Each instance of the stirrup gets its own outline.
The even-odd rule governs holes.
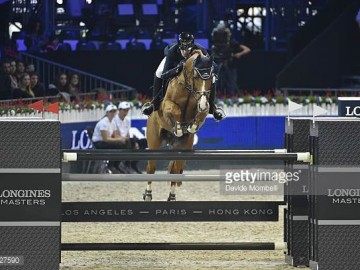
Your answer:
[[[152,103],[148,102],[147,102],[142,106],[141,110],[142,114],[149,116],[154,110],[154,105]]]
[[[223,109],[221,108],[215,108],[214,113],[213,111],[213,116],[216,121],[220,121],[223,120],[226,116],[226,115]]]
[[[152,190],[148,190],[146,189],[143,195],[143,200],[146,201],[152,201]]]
[[[169,196],[167,200],[168,201],[176,201],[176,195],[171,193],[170,191]]]

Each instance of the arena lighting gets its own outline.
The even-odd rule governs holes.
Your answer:
[[[92,0],[86,0],[87,5],[88,4],[92,4]]]
[[[57,0],[57,2],[56,0],[57,4],[62,5],[63,4],[63,0]]]

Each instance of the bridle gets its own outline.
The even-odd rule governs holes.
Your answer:
[[[192,76],[189,75],[184,65],[183,72],[183,73],[185,81],[185,87],[190,95],[193,95],[196,100],[198,101],[201,97],[202,95],[206,95],[208,97],[210,94],[210,89],[208,90],[197,90],[195,87],[196,74],[203,80],[208,80],[212,78],[213,74],[213,66],[210,68],[199,68],[195,67],[195,65],[196,57],[193,61],[192,66]],[[196,71],[196,73],[193,72]]]

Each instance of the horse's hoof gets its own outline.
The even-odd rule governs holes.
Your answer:
[[[178,122],[176,122],[174,128],[173,132],[176,137],[182,137],[183,135],[183,131],[180,123]]]
[[[176,195],[171,193],[169,193],[169,197],[168,197],[167,201],[176,201]]]
[[[152,201],[152,190],[145,190],[145,193],[143,195],[143,200],[146,201]]]
[[[195,134],[198,130],[198,125],[196,124],[192,124],[188,126],[187,131],[191,134]]]
[[[173,134],[177,137],[182,137],[183,136],[183,132],[181,128],[179,129],[175,128]]]

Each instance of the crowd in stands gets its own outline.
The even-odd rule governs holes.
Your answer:
[[[145,50],[148,48],[152,50],[162,50],[169,44],[163,40],[161,32],[157,31],[153,33],[145,32],[146,34],[139,30],[127,33],[122,37],[117,38],[122,41],[127,40],[127,43],[121,42],[121,43],[116,40],[99,40],[88,37],[81,37],[77,34],[73,36],[69,33],[65,32],[58,35],[50,34],[44,34],[42,28],[40,21],[35,21],[27,27],[25,31],[19,32],[15,35],[15,39],[23,40],[26,50],[31,53],[44,53],[58,51],[70,51],[74,48],[69,44],[76,42],[74,49],[87,51],[90,50]],[[140,39],[146,40],[151,44],[146,44]],[[16,40],[12,42],[15,44]]]
[[[48,96],[58,96],[64,99],[65,102],[79,101],[79,96],[82,92],[80,84],[80,78],[79,74],[75,73],[68,74],[64,72],[61,73],[56,76],[54,83],[50,84],[46,87],[42,82],[42,79],[35,69],[34,65],[31,63],[24,63],[22,60],[6,59],[1,62],[2,67],[0,73],[0,100],[20,99],[29,98],[40,98]]]

